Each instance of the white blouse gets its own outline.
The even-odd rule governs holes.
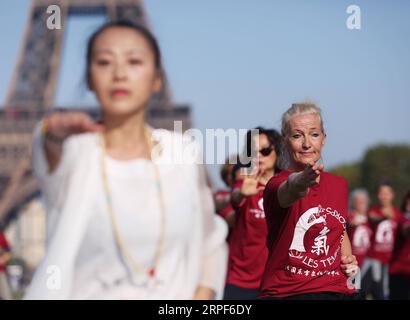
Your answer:
[[[201,179],[197,164],[177,163],[157,164],[159,172],[165,208],[165,240],[154,280],[150,281],[148,275],[135,273],[133,265],[122,256],[115,241],[102,179],[101,151],[96,134],[85,134],[71,138],[64,145],[64,157],[57,168],[51,175],[47,173],[47,165],[42,148],[41,134],[36,130],[33,145],[33,165],[43,191],[48,214],[47,231],[48,247],[45,259],[37,269],[26,295],[28,299],[192,299],[196,288],[200,285],[213,289],[217,294],[217,298],[221,299],[224,285],[227,257],[225,239],[227,232],[226,224],[214,212],[210,190]],[[158,244],[160,228],[160,217],[159,196],[156,186],[154,166],[150,161],[142,159],[127,161],[120,161],[107,157],[106,166],[115,218],[122,238],[128,251],[136,262],[150,268]],[[48,268],[51,264],[61,269],[61,288],[55,289],[48,286]],[[164,158],[170,151],[168,144],[170,137],[175,138],[175,134],[164,130],[155,130],[152,135],[161,141]]]

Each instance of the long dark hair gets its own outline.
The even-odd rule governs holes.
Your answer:
[[[282,136],[277,130],[273,129],[267,129],[263,127],[259,126],[249,131],[246,134],[246,144],[245,148],[246,156],[249,157],[252,155],[252,140],[255,134],[264,135],[266,136],[269,142],[274,149],[277,156],[277,160],[276,160],[274,168],[276,173],[280,171],[278,164],[278,160],[281,154],[282,150]]]

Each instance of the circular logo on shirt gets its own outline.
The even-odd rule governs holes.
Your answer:
[[[325,220],[323,216],[317,217],[319,213],[319,207],[311,208],[301,215],[295,227],[293,239],[291,245],[289,249],[291,252],[296,251],[300,253],[302,252],[306,252],[306,249],[304,245],[304,238],[307,231],[313,226],[319,223],[325,223]],[[324,236],[328,233],[328,228],[327,230],[323,229],[321,232]]]
[[[385,220],[381,222],[380,222],[378,226],[377,231],[375,236],[376,242],[381,243],[387,244],[389,243],[393,243],[393,237],[394,239],[393,232],[393,227],[394,229],[393,223],[389,220]]]
[[[364,226],[358,225],[354,233],[354,238],[353,236],[352,242],[353,246],[359,248],[368,249],[370,246],[370,235],[366,227]]]
[[[285,269],[291,273],[307,277],[312,277],[324,275],[329,276],[339,276],[339,271],[336,267],[341,248],[340,244],[343,239],[343,233],[345,225],[345,220],[341,214],[336,210],[330,207],[325,207],[319,206],[310,208],[300,215],[294,229],[293,237],[289,249],[289,264]]]

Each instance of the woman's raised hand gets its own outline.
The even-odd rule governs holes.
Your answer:
[[[103,130],[103,125],[96,123],[87,113],[81,112],[72,111],[68,112],[55,112],[47,116],[43,119],[44,123],[44,127],[43,127],[46,138],[50,138],[53,142],[60,142],[62,143],[65,139],[74,134],[78,134],[88,132],[97,132]]]
[[[258,184],[263,174],[260,170],[254,174],[249,175],[245,175],[244,178],[243,183],[240,189],[241,194],[246,197],[250,196],[255,195],[266,188],[263,186],[258,186]]]

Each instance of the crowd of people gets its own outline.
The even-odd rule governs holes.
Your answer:
[[[235,164],[231,156],[221,168],[221,177],[227,188],[215,192],[216,213],[225,219],[229,225],[231,235],[227,240],[230,248],[228,270],[224,299],[250,299],[258,297],[285,297],[297,299],[325,299],[333,297],[326,291],[343,292],[345,288],[332,289],[323,283],[314,288],[312,279],[305,282],[299,278],[288,277],[287,281],[293,282],[291,286],[282,281],[280,269],[291,260],[285,253],[281,255],[281,244],[286,243],[289,247],[289,257],[300,259],[302,250],[312,239],[306,237],[311,226],[317,219],[309,222],[310,216],[296,222],[289,222],[289,209],[284,214],[284,209],[280,204],[279,188],[291,171],[280,170],[275,164],[281,153],[289,151],[281,149],[284,145],[279,143],[281,137],[275,130],[258,127],[260,135],[265,135],[265,141],[260,142],[259,161],[270,165],[274,178],[265,180],[260,179],[249,188],[245,187],[255,179],[251,176],[238,174],[241,164]],[[362,188],[352,190],[347,201],[347,189],[343,181],[333,175],[332,179],[339,179],[339,186],[336,180],[326,184],[326,203],[330,198],[329,190],[333,189],[338,194],[334,197],[344,200],[344,208],[345,216],[344,227],[351,242],[351,252],[358,265],[355,281],[355,294],[350,297],[356,299],[397,300],[410,299],[410,190],[405,196],[399,209],[393,205],[395,194],[393,186],[388,181],[380,181],[375,196],[377,202],[370,206],[370,196],[367,190]],[[320,183],[315,183],[307,190],[302,190],[302,199],[310,192],[313,197],[320,197]],[[296,209],[298,220],[303,212],[309,212],[300,202]],[[319,201],[322,210],[333,211],[334,207]],[[322,236],[328,235],[329,223],[318,233]],[[325,177],[332,176],[325,172],[317,172],[317,176]],[[295,229],[291,243],[287,231]],[[293,108],[307,108],[306,104],[295,104]],[[297,246],[299,233],[304,235],[303,240]],[[275,139],[268,139],[269,132],[275,132]],[[285,265],[289,276],[292,272],[292,266]],[[292,225],[284,230],[284,222]],[[313,114],[319,110],[312,106]],[[302,273],[309,271],[311,275],[313,270],[302,270]],[[281,293],[287,285],[287,293]],[[241,201],[238,205],[237,199],[239,194]],[[278,274],[274,282],[271,277]],[[272,255],[268,258],[268,248]],[[286,275],[282,275],[282,279],[286,281]],[[266,267],[276,271],[264,270]],[[288,134],[285,129],[283,138]],[[297,275],[299,270],[293,269]],[[299,229],[295,227],[300,222]],[[311,259],[311,265],[316,266]],[[262,165],[261,170],[267,167]],[[229,217],[225,214],[229,211]]]
[[[394,194],[393,187],[384,182],[378,188],[378,204],[368,209],[370,199],[364,189],[351,192],[349,207],[349,189],[345,179],[325,171],[321,155],[326,142],[326,132],[321,109],[310,102],[295,103],[283,113],[281,131],[259,127],[247,132],[244,153],[253,156],[247,164],[237,160],[247,157],[232,156],[222,168],[221,175],[228,188],[212,194],[198,151],[185,161],[176,161],[175,152],[185,154],[187,150],[198,150],[197,143],[174,132],[153,129],[146,123],[145,116],[151,97],[162,89],[163,79],[160,49],[154,36],[145,27],[124,21],[106,23],[92,35],[88,42],[85,74],[89,89],[95,93],[100,105],[102,117],[98,122],[81,112],[53,112],[45,116],[36,128],[33,137],[33,169],[40,186],[47,215],[46,230],[46,255],[36,270],[25,295],[26,299],[336,299],[361,299],[367,294],[375,299],[408,298],[410,275],[410,200],[408,194],[400,210],[392,205]]]
[[[361,269],[362,289],[365,294],[377,299],[410,299],[410,192],[403,198],[401,209],[393,206],[394,194],[394,187],[387,182],[381,182],[377,189],[377,202],[369,208],[369,196],[366,190],[362,189],[354,190],[351,194],[351,208],[348,223],[348,227],[352,242],[352,249],[358,260]]]

